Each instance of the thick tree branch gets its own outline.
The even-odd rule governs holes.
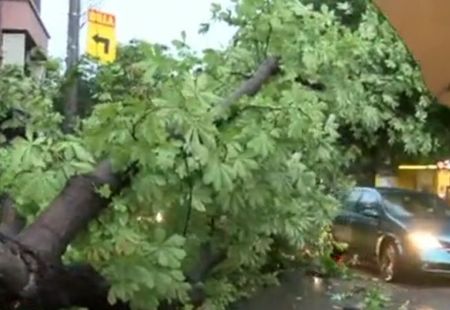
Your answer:
[[[22,230],[26,223],[25,219],[18,213],[15,207],[15,203],[14,202],[9,195],[5,194],[0,197],[1,214],[0,233],[7,236],[11,237],[16,235]]]
[[[26,264],[20,256],[20,250],[18,246],[12,242],[8,241],[4,239],[0,244],[0,280],[2,291],[8,295],[1,300],[0,303],[7,301],[11,301],[10,299],[18,298],[28,284],[30,279],[30,275]]]
[[[241,97],[246,96],[254,96],[269,79],[279,71],[279,63],[280,61],[278,57],[272,56],[266,59],[259,67],[253,75],[253,76],[241,84],[228,98],[223,101],[221,105],[224,107],[228,107],[236,103]]]
[[[104,279],[93,271],[87,272],[86,266],[82,270],[59,266],[59,260],[67,246],[78,233],[109,203],[109,199],[101,197],[97,190],[101,185],[108,185],[114,194],[126,185],[127,179],[120,174],[114,172],[109,161],[102,161],[93,172],[89,174],[72,177],[50,206],[29,226],[17,236],[16,240],[3,236],[0,245],[0,279],[6,292],[0,302],[6,303],[12,302],[16,299],[25,304],[32,305],[45,304],[44,309],[59,309],[70,305],[89,306],[84,301],[90,300],[98,305],[104,304],[103,308],[93,307],[89,309],[127,309],[107,306],[107,297],[108,288]],[[91,289],[85,290],[90,285]]]
[[[111,164],[107,159],[99,164],[95,170],[89,174],[72,177],[68,182],[63,190],[50,205],[34,222],[18,235],[18,241],[25,246],[38,252],[45,258],[53,259],[57,259],[64,253],[67,246],[86,225],[93,219],[98,216],[99,212],[107,206],[109,200],[101,197],[97,191],[98,188],[104,185],[108,185],[114,193],[120,190],[124,183],[123,177],[113,171]]]

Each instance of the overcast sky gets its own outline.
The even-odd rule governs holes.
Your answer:
[[[188,43],[195,49],[200,51],[205,48],[210,47],[218,48],[227,45],[234,31],[225,25],[215,25],[206,36],[197,34],[200,23],[208,21],[210,16],[210,7],[213,2],[220,3],[225,6],[230,4],[230,0],[102,0],[82,0],[84,13],[89,4],[99,4],[95,7],[101,10],[116,15],[117,31],[117,37],[120,42],[125,43],[132,39],[142,39],[153,42],[168,44],[174,39],[179,39],[182,31],[186,30]],[[49,45],[50,55],[64,59],[66,52],[67,14],[69,0],[42,0],[42,17],[51,37]],[[83,26],[81,34],[81,51],[84,52],[86,40],[86,26]]]

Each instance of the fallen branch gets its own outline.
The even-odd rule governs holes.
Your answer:
[[[214,249],[209,241],[200,246],[200,251],[198,261],[186,275],[185,275],[188,282],[192,285],[192,289],[189,294],[192,304],[196,306],[200,306],[204,302],[207,297],[202,284],[212,270],[225,260],[227,257],[227,253],[226,249]],[[273,56],[265,59],[252,76],[241,84],[233,93],[233,94],[222,102],[220,106],[227,108],[236,103],[244,96],[254,96],[270,78],[280,71],[280,58]]]
[[[102,161],[91,174],[72,177],[61,192],[40,216],[13,239],[6,237],[0,242],[0,280],[4,289],[0,294],[0,304],[14,308],[21,306],[25,309],[58,309],[71,306],[79,306],[94,310],[128,310],[128,305],[123,303],[112,306],[107,303],[107,295],[109,287],[105,279],[89,266],[62,266],[60,260],[67,247],[80,231],[108,205],[109,200],[100,196],[97,191],[98,186],[108,185],[115,194],[128,185],[129,177],[126,173],[115,173],[109,161]],[[198,262],[186,276],[194,288],[190,295],[194,304],[201,304],[207,296],[198,284],[204,281],[210,272],[218,265],[226,259],[226,250],[214,250],[209,242],[201,245],[201,251]],[[251,96],[255,95],[266,81],[279,70],[279,61],[277,57],[269,57],[258,69],[252,77],[246,81],[227,99],[223,102],[223,106],[230,106],[246,95]]]
[[[99,164],[95,170],[90,174],[75,176],[70,179],[65,187],[46,210],[28,227],[18,235],[18,241],[23,245],[37,251],[44,257],[52,259],[58,258],[64,253],[67,246],[75,237],[90,221],[98,216],[99,212],[108,205],[109,200],[102,197],[98,194],[97,189],[105,184],[110,187],[113,193],[117,193],[124,185],[124,181],[119,174],[114,173],[110,162],[106,160]]]
[[[109,200],[100,196],[97,192],[97,188],[103,185],[108,185],[114,194],[127,185],[127,179],[123,175],[114,172],[109,161],[102,161],[92,173],[84,175],[75,176],[70,179],[61,193],[56,197],[52,203],[34,222],[13,239],[4,237],[0,244],[0,278],[6,291],[0,304],[10,304],[16,300],[29,304],[43,303],[49,306],[44,309],[59,309],[66,306],[66,301],[72,303],[68,305],[82,306],[75,297],[83,293],[71,290],[79,282],[79,288],[87,294],[93,294],[94,290],[89,293],[83,287],[82,282],[90,283],[86,279],[81,282],[79,273],[68,272],[69,268],[60,266],[60,259],[67,246],[78,233],[108,205]],[[107,299],[107,286],[99,282],[96,284],[104,287],[101,299],[105,304]],[[92,285],[102,277],[91,275]],[[112,307],[103,309],[120,309]]]

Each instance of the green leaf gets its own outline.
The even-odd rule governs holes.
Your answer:
[[[96,190],[100,195],[101,197],[106,198],[110,198],[112,193],[112,192],[108,184],[106,184],[101,186]]]
[[[84,162],[71,162],[70,165],[76,169],[78,173],[82,174],[84,173],[88,173],[92,171],[94,167],[92,164]]]
[[[232,167],[224,163],[214,161],[207,164],[203,178],[204,184],[212,184],[216,191],[231,191],[233,188],[233,181],[235,177],[235,172]]]
[[[95,161],[91,154],[84,148],[80,145],[76,143],[71,144],[75,154],[75,155],[80,161],[88,163],[94,163]]]
[[[259,167],[257,162],[249,158],[238,158],[234,163],[233,169],[236,173],[236,175],[243,179],[247,179],[252,177],[252,172],[258,170]]]
[[[211,196],[211,192],[208,188],[201,186],[195,186],[193,190],[192,197],[192,206],[196,211],[201,212],[205,212],[206,210],[206,206],[212,202]]]
[[[161,243],[166,239],[166,235],[167,235],[166,231],[162,228],[160,227],[156,227],[154,231],[154,237],[156,242]]]
[[[182,236],[178,235],[172,235],[170,238],[165,241],[165,245],[168,246],[176,247],[180,247],[184,245],[185,240]]]
[[[250,141],[248,142],[247,147],[253,151],[256,155],[261,155],[259,156],[265,157],[269,156],[275,149],[275,144],[272,138],[263,131],[257,133],[255,137]]]

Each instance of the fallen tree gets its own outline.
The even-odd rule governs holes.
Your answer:
[[[193,56],[183,41],[178,43],[181,60],[170,56],[163,47],[137,42],[123,49],[116,64],[101,67],[90,82],[95,91],[96,105],[75,136],[62,135],[56,128],[58,118],[49,105],[48,94],[28,80],[18,99],[12,80],[0,81],[1,97],[9,108],[21,103],[19,108],[32,111],[22,124],[28,130],[8,131],[1,166],[0,185],[5,193],[0,253],[0,303],[6,309],[57,309],[76,306],[92,309],[175,309],[184,303],[211,309],[222,309],[233,300],[247,296],[260,286],[272,282],[277,270],[271,257],[296,257],[298,248],[308,246],[319,256],[328,248],[322,233],[337,205],[335,195],[348,181],[343,170],[358,157],[354,148],[373,145],[381,128],[388,133],[390,144],[412,152],[426,154],[433,150],[436,136],[425,129],[427,119],[415,120],[414,115],[430,111],[416,70],[407,71],[398,82],[395,77],[401,70],[373,74],[373,63],[385,57],[373,50],[393,52],[396,66],[409,56],[399,43],[391,50],[387,43],[396,42],[389,31],[375,39],[362,28],[356,31],[344,27],[325,12],[319,13],[294,0],[279,2],[239,2],[235,17],[217,7],[214,14],[240,26],[233,46],[224,51],[207,50],[204,57]],[[399,113],[395,101],[412,87],[423,102],[408,113]],[[369,11],[364,22],[373,27],[386,27]],[[29,224],[22,229],[21,213],[26,216]],[[380,89],[394,82],[396,86],[382,93]],[[13,141],[14,131],[24,137]],[[94,158],[107,158],[94,166]],[[160,212],[163,220],[154,220]]]
[[[112,191],[112,195],[118,193],[129,184],[131,169],[124,172],[114,172],[110,161],[106,160],[99,164],[94,171],[88,174],[74,176],[70,178],[65,187],[44,212],[32,223],[21,231],[22,225],[11,198],[6,195],[3,199],[3,215],[0,230],[2,234],[2,250],[0,256],[0,273],[4,287],[3,298],[0,303],[12,309],[59,309],[72,306],[86,307],[90,309],[129,309],[128,305],[122,303],[110,305],[107,299],[109,285],[104,278],[88,265],[79,265],[63,266],[61,258],[70,242],[110,203],[110,199],[105,199],[96,190],[106,184]],[[262,86],[278,69],[278,62],[273,58],[268,58],[250,79],[244,82],[230,98],[222,104],[226,107],[239,100],[242,96],[255,95]],[[207,274],[211,270],[226,258],[225,252],[213,253],[209,244],[201,247],[202,252],[199,264],[187,274],[188,280],[194,285],[204,280]],[[200,305],[205,299],[204,293],[196,291],[191,293],[194,304]]]

